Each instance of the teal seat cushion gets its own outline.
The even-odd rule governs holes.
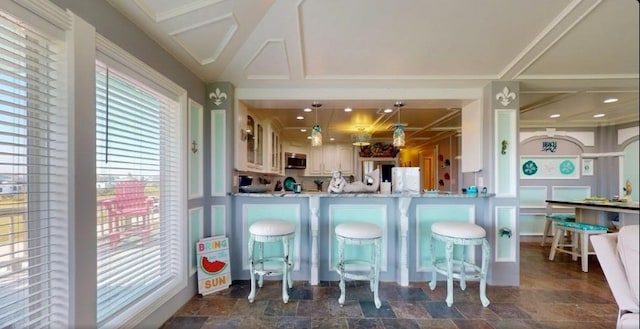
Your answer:
[[[556,221],[575,221],[575,215],[573,214],[554,214],[550,215],[546,215],[545,217],[548,219]]]
[[[558,221],[557,226],[575,229],[587,231],[605,231],[605,233],[608,229],[606,226],[596,225],[584,223],[572,222],[559,222]]]

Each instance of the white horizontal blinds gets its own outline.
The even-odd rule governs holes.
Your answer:
[[[51,40],[34,29],[0,10],[0,328],[66,327],[68,322],[68,260],[67,256],[68,180],[67,148],[68,131],[66,106],[56,106],[61,101],[55,96],[59,93],[56,79],[61,73],[56,71],[57,41]]]
[[[177,229],[180,217],[177,201],[181,197],[176,194],[180,168],[175,155],[179,142],[175,126],[178,119],[178,103],[156,92],[147,85],[133,79],[128,75],[99,61],[96,68],[97,178],[98,211],[97,224],[98,245],[97,274],[97,314],[100,327],[119,313],[130,308],[177,276],[178,266],[174,256],[179,249]]]

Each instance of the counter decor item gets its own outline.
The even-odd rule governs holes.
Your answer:
[[[283,184],[284,186],[284,190],[287,191],[293,191],[295,183],[296,183],[295,179],[291,177],[286,177]]]
[[[391,183],[386,181],[381,183],[380,184],[380,193],[383,194],[391,194]]]
[[[621,199],[626,201],[627,202],[631,202],[632,200],[631,194],[632,190],[632,185],[630,181],[631,180],[626,180],[625,186],[623,188],[623,192],[624,190],[625,194]]]
[[[370,193],[377,192],[380,186],[380,174],[379,169],[377,169],[365,174],[365,181],[371,178],[371,185],[364,182],[359,182],[348,183],[342,175],[340,171],[334,171],[327,190],[328,193]]]
[[[250,185],[248,186],[240,186],[239,191],[245,193],[263,193],[267,191],[267,185]]]
[[[316,185],[318,191],[322,191],[323,189],[323,185],[324,181],[320,179],[315,179],[314,182]]]

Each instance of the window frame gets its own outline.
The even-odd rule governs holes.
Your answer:
[[[178,276],[173,280],[145,297],[134,306],[127,308],[105,322],[97,325],[101,327],[124,327],[134,326],[146,318],[187,286],[188,270],[188,245],[187,229],[180,217],[187,214],[187,199],[188,193],[187,184],[188,180],[187,171],[187,118],[188,99],[186,91],[182,88],[144,63],[120,48],[104,37],[96,33],[96,52],[95,59],[124,72],[132,78],[142,82],[156,91],[176,101],[179,106],[179,112],[175,128],[179,137],[177,150],[179,150],[179,167],[178,190],[175,194],[179,196],[177,211],[173,211],[178,215],[173,226],[179,230],[178,253],[175,260],[179,267]]]

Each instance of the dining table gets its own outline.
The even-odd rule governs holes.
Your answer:
[[[630,201],[623,202],[616,200],[590,200],[585,200],[566,201],[562,200],[546,200],[548,207],[570,207],[575,209],[575,218],[576,222],[581,222],[611,227],[612,224],[618,228],[627,225],[638,225],[640,222],[640,210],[638,202]],[[611,213],[618,215],[618,224],[612,219]],[[609,223],[613,220],[613,224]]]

